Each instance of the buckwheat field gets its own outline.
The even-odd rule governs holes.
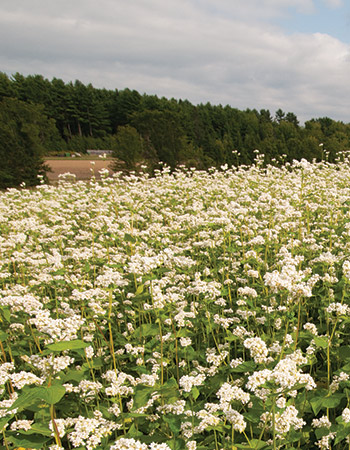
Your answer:
[[[343,157],[337,164],[297,162],[280,167],[264,166],[259,156],[253,166],[203,172],[189,169],[161,170],[152,179],[146,175],[112,176],[84,183],[63,176],[58,186],[40,185],[35,190],[11,189],[0,194],[0,388],[0,418],[1,448],[142,450],[349,449],[350,419],[350,161]]]

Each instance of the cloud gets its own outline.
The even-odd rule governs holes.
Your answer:
[[[331,8],[338,8],[342,6],[343,6],[343,0],[323,0],[326,6],[327,6]]]
[[[310,14],[315,5],[311,0],[169,0],[83,0],[67,1],[31,0],[30,7],[27,0],[2,0],[0,7],[0,67],[8,73],[20,72],[24,74],[40,73],[47,77],[60,77],[66,81],[78,79],[86,83],[91,82],[95,87],[120,88],[128,87],[143,92],[178,98],[187,98],[194,103],[205,102],[228,104],[238,108],[268,108],[273,112],[279,108],[296,113],[301,120],[325,115],[350,121],[346,99],[350,93],[347,78],[349,71],[349,46],[326,34],[286,34],[278,25],[277,18],[286,17],[290,8]]]

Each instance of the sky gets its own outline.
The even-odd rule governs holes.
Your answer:
[[[312,118],[326,117],[350,123],[350,0],[345,0],[0,0],[0,70],[10,76],[18,72],[24,75],[40,74],[49,79],[60,78],[66,82],[79,80],[85,84],[91,83],[95,88],[119,89],[134,89],[139,92],[166,98],[186,99],[194,104],[205,103],[228,105],[240,109],[269,109],[273,117],[277,109],[295,113],[301,123]]]

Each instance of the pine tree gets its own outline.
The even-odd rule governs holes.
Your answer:
[[[43,161],[43,155],[45,150],[44,143],[51,139],[56,130],[53,122],[46,117],[43,112],[43,107],[36,105],[28,104],[19,100],[11,98],[4,98],[0,103],[0,188],[16,187],[23,183],[27,186],[32,186],[39,183],[38,175],[45,176],[46,168]]]

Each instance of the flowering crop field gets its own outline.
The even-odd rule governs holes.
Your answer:
[[[205,172],[180,169],[171,174],[166,168],[151,179],[146,175],[104,177],[101,181],[75,182],[64,177],[56,187],[43,184],[32,190],[11,189],[0,194],[0,430],[3,449],[211,450],[264,449],[348,449],[350,429],[350,162],[346,160],[335,164],[298,162],[278,168],[263,165],[259,157],[253,166]]]

